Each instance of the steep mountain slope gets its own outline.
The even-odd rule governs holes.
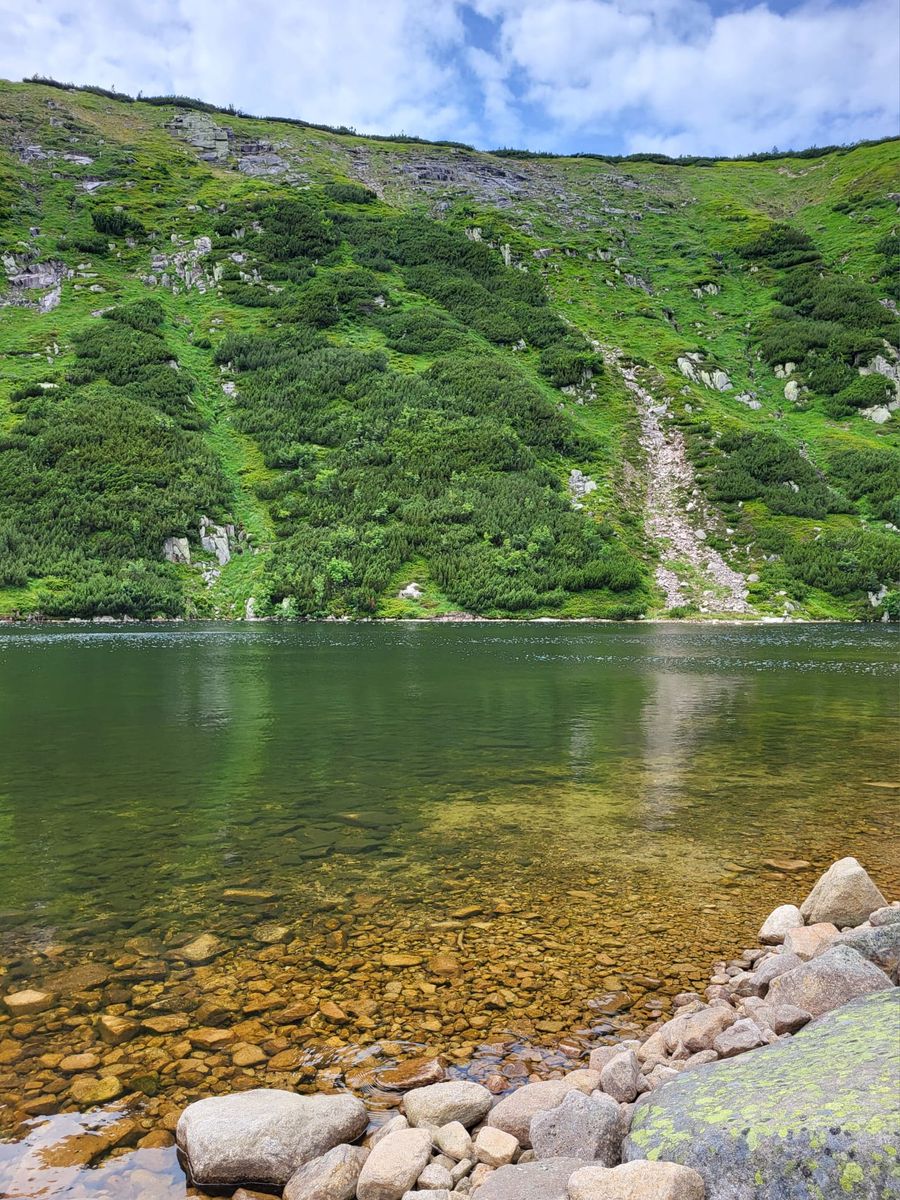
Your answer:
[[[764,161],[674,163],[550,158],[384,139],[219,113],[187,103],[150,103],[43,84],[0,84],[0,249],[7,280],[0,311],[0,612],[60,616],[426,615],[555,616],[724,615],[888,618],[900,615],[897,299],[899,170],[896,142]]]

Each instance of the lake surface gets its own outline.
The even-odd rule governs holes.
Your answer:
[[[147,1146],[89,1173],[47,1164],[38,1146],[75,1128],[69,1089],[81,1076],[118,1081],[121,1106],[143,1124],[123,1144],[162,1128],[189,1098],[242,1086],[353,1087],[377,1107],[397,1102],[379,1086],[379,1071],[415,1054],[442,1052],[455,1073],[517,1081],[576,1062],[590,1044],[620,1037],[668,1010],[677,991],[705,986],[714,960],[753,944],[760,919],[777,903],[798,901],[832,859],[854,853],[892,897],[900,882],[891,842],[897,835],[897,639],[883,626],[445,624],[74,627],[0,630],[0,940],[6,992],[41,986],[55,995],[52,1009],[20,1021],[0,1015],[0,1131],[0,1195],[141,1196],[129,1173],[157,1180],[148,1197],[186,1194],[171,1151]],[[175,1017],[163,1033],[147,1027],[117,1048],[97,1042],[93,1023],[103,1012],[136,1020]],[[218,940],[208,963],[185,961],[180,948],[205,933]],[[60,1069],[62,1055],[95,1052],[100,1062],[81,1072]],[[196,1032],[235,1031],[232,1043],[205,1044]],[[260,1061],[235,1063],[235,1045],[255,1048]]]

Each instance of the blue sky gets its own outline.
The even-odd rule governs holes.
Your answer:
[[[469,142],[481,147],[510,145],[570,152],[744,153],[778,146],[783,149],[893,135],[900,131],[900,3],[892,0],[546,0],[149,0],[0,0],[0,75],[14,79],[36,73],[143,93],[180,92],[261,114],[288,115],[380,133],[402,132]]]

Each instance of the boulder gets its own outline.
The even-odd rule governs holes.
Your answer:
[[[744,997],[753,996],[760,997],[766,994],[773,980],[779,976],[788,972],[800,965],[802,960],[793,953],[785,952],[766,958],[753,971],[731,980],[735,995]]]
[[[418,1088],[406,1094],[403,1104],[404,1110],[411,1126],[442,1126],[452,1122],[458,1122],[468,1128],[476,1124],[486,1116],[493,1102],[492,1094],[480,1084],[466,1081],[451,1081]]]
[[[891,987],[891,980],[878,966],[863,957],[853,948],[841,945],[831,947],[809,962],[800,965],[773,980],[766,998],[773,1004],[789,1004],[805,1010],[815,1017],[839,1007],[854,998]]]
[[[800,927],[787,932],[784,943],[785,952],[795,954],[803,961],[808,961],[817,955],[839,932],[836,926],[829,922],[822,922],[808,926]]]
[[[473,1142],[464,1125],[457,1121],[453,1121],[437,1129],[433,1135],[434,1145],[444,1154],[458,1162],[473,1157]]]
[[[530,1128],[533,1117],[539,1112],[546,1111],[557,1107],[569,1092],[578,1091],[588,1094],[591,1089],[577,1081],[573,1082],[565,1078],[527,1084],[505,1097],[492,1109],[487,1117],[486,1124],[502,1129],[518,1139],[523,1148],[531,1148]]]
[[[360,1136],[369,1121],[364,1104],[350,1094],[305,1096],[275,1089],[254,1089],[231,1095],[203,1099],[188,1106],[182,1113],[176,1128],[176,1141],[184,1156],[190,1176],[200,1187],[232,1187],[247,1183],[283,1187],[301,1166]]]
[[[729,1058],[767,1044],[767,1039],[759,1026],[751,1018],[742,1018],[737,1021],[716,1038],[712,1048],[723,1058]]]
[[[586,1164],[577,1158],[556,1158],[526,1164],[505,1166],[491,1173],[476,1193],[477,1200],[568,1200],[567,1184],[572,1175]]]
[[[702,1177],[695,1170],[671,1162],[653,1161],[633,1161],[610,1170],[594,1167],[586,1167],[574,1174],[569,1181],[569,1200],[704,1200],[705,1189]]]
[[[602,1090],[618,1102],[627,1103],[634,1101],[639,1093],[641,1078],[640,1062],[634,1051],[629,1049],[612,1058],[603,1068],[600,1081]]]
[[[765,945],[775,945],[783,943],[786,935],[793,929],[803,925],[803,917],[799,909],[794,905],[789,904],[778,907],[769,914],[759,932],[759,941]]]
[[[567,1094],[560,1105],[553,1109],[535,1114],[530,1127],[530,1139],[537,1158],[573,1157],[589,1161],[599,1161],[610,1167],[619,1162],[623,1137],[619,1105],[611,1097],[601,1093],[590,1096],[574,1091]]]
[[[888,905],[871,913],[868,919],[870,924],[874,927],[880,927],[900,923],[900,905]]]
[[[658,1032],[662,1034],[667,1050],[671,1053],[682,1049],[690,1054],[703,1050],[711,1049],[716,1037],[737,1019],[737,1014],[733,1008],[725,1002],[703,1008],[701,1011],[682,1017],[677,1017],[664,1024]]]
[[[425,1129],[406,1129],[392,1133],[383,1139],[371,1150],[359,1176],[356,1193],[359,1200],[400,1200],[404,1193],[414,1187],[420,1175],[428,1164],[431,1156],[431,1133]]]
[[[900,970],[900,923],[893,923],[870,928],[863,927],[847,930],[837,936],[835,940],[836,944],[849,946],[863,956],[873,962],[896,981]]]
[[[830,922],[841,928],[858,925],[867,920],[870,914],[886,905],[885,899],[865,870],[855,858],[847,857],[836,862],[822,875],[799,908],[807,924]]]
[[[772,1189],[790,1180],[790,1200],[845,1200],[849,1194],[874,1199],[891,1194],[896,1184],[896,1033],[900,1016],[900,989],[891,989],[855,1000],[788,1038],[747,1055],[687,1071],[638,1103],[623,1155],[627,1161],[646,1158],[671,1160],[696,1169],[706,1182],[706,1200],[765,1200],[779,1194]]]
[[[363,1166],[369,1154],[368,1150],[361,1146],[337,1145],[324,1155],[305,1164],[289,1178],[283,1194],[283,1200],[352,1200],[356,1195],[358,1181]]]
[[[518,1140],[504,1131],[491,1126],[484,1126],[479,1132],[474,1143],[474,1156],[477,1161],[496,1168],[508,1165],[513,1162],[520,1149]]]

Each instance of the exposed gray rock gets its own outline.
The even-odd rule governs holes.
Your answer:
[[[371,1151],[361,1171],[357,1186],[357,1200],[400,1200],[404,1192],[413,1188],[429,1161],[431,1154],[431,1136],[429,1131],[424,1129],[408,1129],[395,1132],[382,1139]]]
[[[533,1117],[539,1112],[557,1107],[568,1093],[575,1090],[588,1094],[593,1089],[579,1081],[572,1081],[565,1079],[549,1080],[525,1085],[502,1099],[490,1112],[486,1124],[502,1129],[516,1137],[525,1149],[531,1147],[530,1128]]]
[[[163,556],[167,561],[178,564],[190,564],[191,560],[189,541],[186,537],[173,537],[165,538],[163,545]]]
[[[891,987],[891,980],[882,970],[849,946],[839,945],[831,947],[809,962],[804,963],[773,981],[767,997],[773,1003],[787,1003],[808,1011],[814,1018],[843,1005],[854,998]]]
[[[560,1157],[571,1157],[589,1161],[597,1160],[610,1167],[619,1162],[623,1137],[619,1106],[611,1097],[600,1093],[588,1096],[574,1090],[565,1096],[561,1104],[551,1110],[537,1113],[531,1121],[530,1140],[538,1160]]]
[[[360,1146],[339,1145],[324,1155],[307,1163],[291,1176],[284,1191],[283,1200],[354,1200],[360,1173],[370,1151]]]
[[[452,1122],[458,1122],[468,1128],[476,1124],[484,1118],[491,1108],[493,1097],[485,1087],[469,1081],[451,1081],[414,1089],[405,1095],[403,1105],[406,1116],[412,1126],[442,1126]]]
[[[723,1058],[729,1058],[764,1045],[767,1040],[758,1025],[751,1018],[742,1018],[718,1035],[713,1044],[713,1049]]]
[[[863,927],[841,933],[835,940],[835,944],[849,946],[878,966],[896,982],[900,966],[900,924],[892,924],[869,929]]]
[[[197,1185],[208,1187],[233,1187],[244,1183],[283,1187],[298,1168],[343,1143],[351,1142],[363,1132],[369,1120],[363,1103],[351,1095],[302,1096],[276,1089],[255,1089],[240,1093],[204,1099],[189,1105],[182,1113],[176,1129],[176,1141],[186,1160],[190,1176]]]
[[[836,862],[822,875],[800,907],[807,924],[830,922],[841,928],[858,925],[867,920],[872,912],[885,906],[885,899],[865,870],[855,858],[847,857]]]
[[[869,916],[869,923],[874,927],[881,927],[893,924],[900,924],[900,906],[888,905],[878,909]]]
[[[601,1086],[604,1092],[611,1096],[616,1102],[627,1103],[634,1101],[639,1092],[641,1079],[640,1062],[633,1050],[627,1050],[608,1061],[601,1072]]]
[[[896,1044],[900,1005],[900,988],[859,999],[803,1029],[795,1036],[735,1059],[690,1070],[638,1103],[624,1155],[627,1160],[656,1157],[693,1167],[705,1180],[707,1200],[847,1200],[847,1196],[878,1200],[896,1191],[896,1148],[900,1118],[896,1101]],[[809,970],[817,960],[799,969]]]
[[[558,1158],[520,1165],[506,1166],[494,1171],[477,1191],[477,1200],[567,1200],[567,1184],[572,1175],[585,1165],[583,1161],[575,1158]]]

